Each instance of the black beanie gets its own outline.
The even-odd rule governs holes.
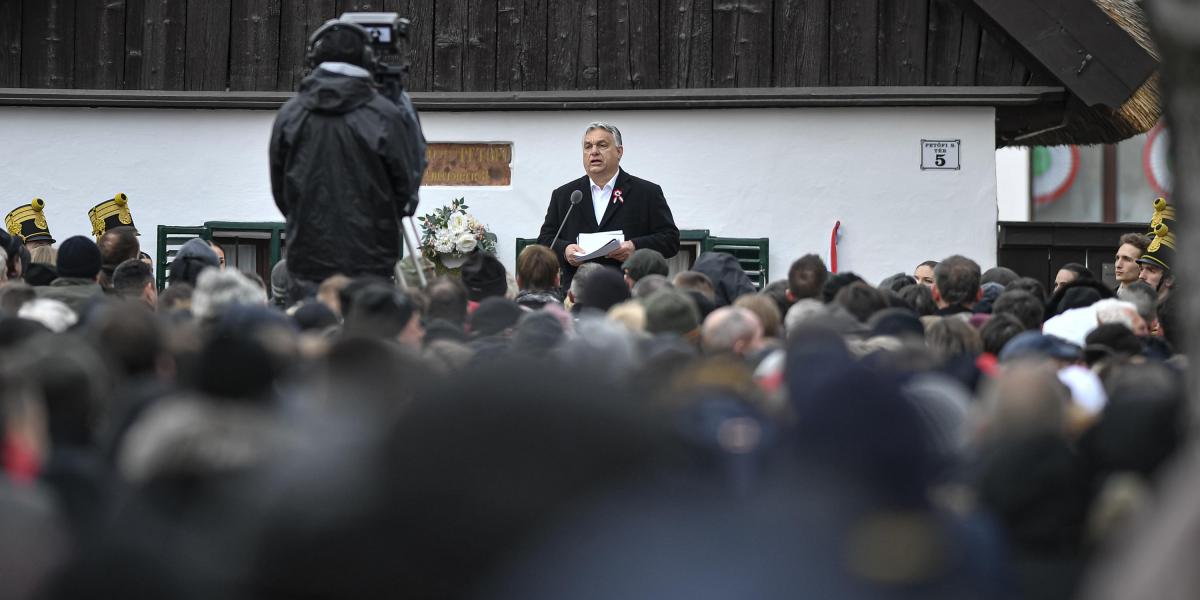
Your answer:
[[[59,277],[89,278],[95,278],[101,269],[101,254],[99,249],[93,241],[83,236],[74,236],[67,239],[60,245],[57,256],[57,268]]]
[[[478,302],[488,297],[504,297],[507,291],[507,274],[504,266],[494,255],[484,252],[476,252],[471,254],[461,268],[461,281],[467,287],[469,300]]]

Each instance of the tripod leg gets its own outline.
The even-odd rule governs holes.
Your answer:
[[[418,250],[420,238],[419,231],[416,226],[411,217],[406,217],[401,220],[401,231],[408,249],[409,253],[411,259],[418,278],[419,286],[422,289],[426,288],[428,283],[420,258]],[[409,234],[408,227],[412,227],[412,238]]]

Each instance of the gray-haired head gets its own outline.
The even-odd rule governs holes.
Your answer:
[[[1120,288],[1117,292],[1118,299],[1134,304],[1139,315],[1149,324],[1157,318],[1156,310],[1157,294],[1153,287],[1142,281],[1136,281]]]
[[[596,129],[601,129],[606,131],[613,135],[617,147],[623,146],[622,135],[617,127],[608,123],[600,121],[590,122],[585,131],[584,137],[589,132]]]
[[[582,295],[581,291],[589,278],[605,266],[592,262],[581,264],[576,272],[570,286],[570,291],[574,299],[574,303],[580,303]]]

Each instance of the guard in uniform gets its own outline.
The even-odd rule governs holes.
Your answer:
[[[127,194],[119,193],[112,198],[98,204],[88,211],[88,216],[93,228],[93,233],[98,243],[100,238],[108,229],[120,226],[132,227],[136,234],[141,236],[134,223],[129,209]],[[149,254],[141,250],[138,257],[147,264],[153,266],[153,262]]]
[[[110,227],[127,226],[132,227],[136,230],[128,205],[128,197],[123,193],[118,193],[113,197],[98,204],[88,211],[88,216],[93,228],[93,233],[97,241]]]
[[[1142,269],[1138,278],[1154,287],[1161,298],[1168,294],[1174,283],[1174,279],[1171,269],[1175,254],[1175,236],[1173,231],[1176,227],[1174,208],[1163,198],[1157,198],[1154,202],[1154,213],[1149,226],[1151,241],[1146,251],[1137,261]]]
[[[19,236],[30,250],[43,246],[53,245],[56,241],[49,232],[47,220],[44,215],[45,201],[39,197],[29,203],[18,207],[9,212],[5,218],[5,223],[7,231],[14,236]]]

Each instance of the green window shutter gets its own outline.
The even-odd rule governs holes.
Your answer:
[[[516,238],[515,243],[515,248],[514,263],[516,258],[520,256],[521,252],[528,246],[537,244],[537,238]]]
[[[730,238],[710,236],[703,240],[703,252],[723,252],[734,256],[752,281],[760,291],[770,282],[769,273],[769,238]]]
[[[160,225],[157,230],[156,281],[158,289],[163,289],[169,276],[168,265],[175,256],[182,245],[188,241],[198,237],[207,239],[208,230],[201,226],[170,226]]]

